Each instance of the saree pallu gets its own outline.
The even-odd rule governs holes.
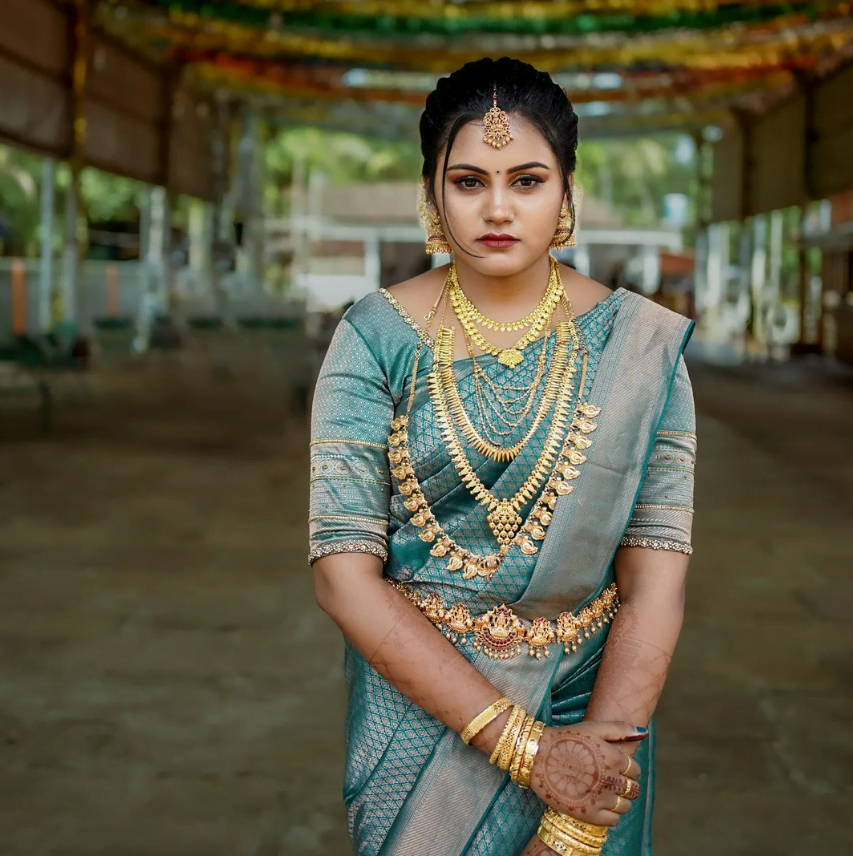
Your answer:
[[[368,295],[348,312],[335,335],[318,382],[312,424],[311,559],[334,552],[371,552],[385,560],[385,576],[425,594],[435,594],[447,603],[464,602],[476,615],[504,602],[525,620],[579,610],[613,582],[613,559],[620,544],[689,550],[695,441],[692,395],[681,355],[692,328],[691,322],[622,289],[576,320],[590,355],[590,384],[583,398],[603,410],[574,491],[558,500],[549,529],[535,557],[511,551],[494,577],[465,580],[431,556],[392,485],[386,453],[390,421],[406,409],[415,345],[419,339],[424,353],[415,390],[410,432],[412,460],[430,506],[446,530],[471,550],[488,553],[494,543],[483,512],[460,483],[441,439],[423,380],[431,367],[431,340],[388,293]],[[519,790],[500,770],[385,681],[348,644],[345,667],[350,696],[347,724],[348,755],[344,794],[351,834],[358,856],[480,856],[519,853],[535,831],[544,807],[532,792]],[[552,725],[582,721],[607,638],[607,624],[572,653],[552,645],[549,657],[496,660],[463,644],[458,649],[502,692]],[[653,791],[652,738],[640,747],[643,795],[608,839],[604,856],[638,856],[650,853]],[[545,425],[524,452],[508,464],[471,458],[480,479],[499,495],[511,494],[523,480],[543,443]],[[454,365],[463,398],[472,396],[471,361],[457,360]],[[537,343],[552,356],[552,336]],[[502,370],[486,359],[487,371]]]

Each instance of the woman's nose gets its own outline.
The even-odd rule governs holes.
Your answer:
[[[511,208],[504,189],[499,187],[492,187],[486,195],[486,209],[484,212],[484,219],[491,222],[507,222],[512,220],[512,216]]]

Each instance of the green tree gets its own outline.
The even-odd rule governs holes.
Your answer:
[[[582,141],[579,147],[577,179],[585,192],[602,200],[630,225],[657,225],[663,217],[665,195],[671,193],[683,193],[689,196],[694,192],[695,168],[693,158],[684,156],[685,142],[681,135],[669,134],[656,136]]]
[[[37,242],[40,217],[38,176],[40,169],[39,159],[31,154],[0,145],[0,254],[28,255],[33,253]]]

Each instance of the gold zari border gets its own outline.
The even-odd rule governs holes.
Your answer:
[[[566,653],[575,652],[583,641],[612,620],[620,606],[616,583],[611,585],[577,613],[562,612],[554,622],[544,617],[527,620],[516,615],[511,608],[503,604],[479,615],[474,615],[462,602],[448,607],[437,594],[422,595],[404,584],[389,579],[390,584],[405,595],[452,643],[464,646],[471,640],[474,649],[493,659],[509,659],[519,656],[526,644],[528,654],[538,660],[550,655],[550,645],[561,644]]]

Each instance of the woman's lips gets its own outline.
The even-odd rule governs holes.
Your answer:
[[[510,235],[504,235],[486,234],[477,239],[478,243],[491,248],[508,248],[514,246],[520,240]]]

